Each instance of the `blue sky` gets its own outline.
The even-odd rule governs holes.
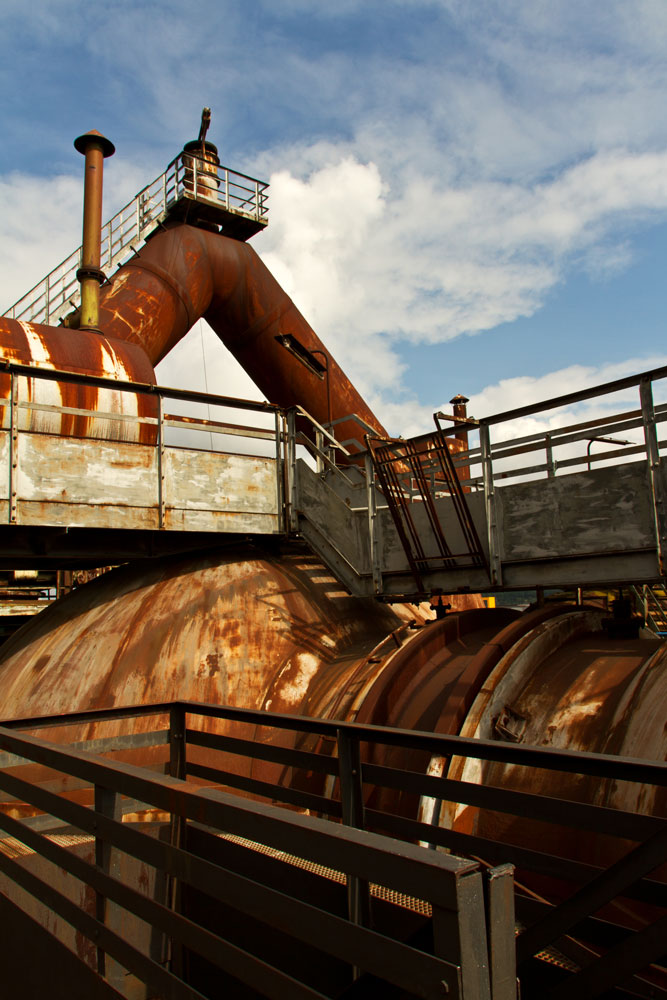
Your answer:
[[[0,308],[6,308],[79,243],[82,162],[71,146],[74,136],[96,127],[117,144],[105,176],[106,210],[110,215],[159,172],[197,130],[202,105],[213,108],[212,138],[224,163],[271,181],[271,226],[253,244],[392,432],[407,434],[428,428],[431,414],[457,392],[466,392],[477,416],[667,362],[665,342],[667,227],[667,11],[665,0],[340,0],[335,5],[306,0],[176,3],[1,0]],[[254,390],[209,331],[199,326],[160,368],[160,381],[203,387],[202,344],[207,360],[209,389],[244,395]]]

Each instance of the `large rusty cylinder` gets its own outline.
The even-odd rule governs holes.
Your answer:
[[[13,635],[0,650],[4,718],[21,718],[183,700],[334,719],[354,720],[371,690],[374,697],[381,677],[399,651],[423,635],[423,658],[441,658],[437,632],[429,643],[427,633],[445,623],[423,624],[433,616],[428,605],[388,605],[347,594],[316,557],[304,550],[275,554],[269,546],[243,544],[207,553],[155,559],[111,571],[59,600]],[[156,718],[81,724],[76,730],[56,728],[39,733],[45,739],[75,741],[156,728]],[[235,757],[230,767],[250,776],[284,782],[283,766]],[[243,736],[243,723],[207,718],[203,728],[233,736]],[[448,598],[456,610],[480,607],[481,599],[473,594]],[[145,766],[157,761],[164,747],[142,749],[132,760]],[[305,736],[285,730],[269,738],[298,746]],[[403,700],[407,718],[420,694],[410,689]],[[39,767],[30,765],[25,772],[37,779]],[[320,782],[322,775],[314,773],[310,780]],[[204,763],[207,750],[197,758]]]
[[[19,429],[79,438],[97,438],[155,443],[156,425],[106,417],[96,417],[95,412],[153,418],[157,418],[157,401],[148,395],[24,376],[17,376],[19,401],[66,408],[80,413],[19,408]],[[144,351],[137,345],[88,331],[57,328],[1,317],[0,322],[0,356],[5,360],[37,369],[56,370],[144,384],[155,384],[154,369]],[[10,392],[10,373],[0,372],[0,395],[7,398]],[[2,426],[8,428],[10,419],[9,406],[2,409]]]
[[[388,606],[347,595],[314,556],[302,551],[277,556],[261,546],[244,545],[206,554],[172,557],[113,571],[73,592],[19,630],[0,651],[5,718],[18,718],[184,700],[566,749],[662,760],[667,749],[663,707],[667,698],[666,645],[648,634],[636,640],[609,638],[602,624],[607,612],[595,607],[549,606],[522,615],[510,609],[480,610],[481,599],[470,594],[446,599],[455,606],[447,619],[423,625],[429,613],[424,606]],[[431,760],[428,754],[378,744],[363,751],[372,763],[582,802],[662,816],[666,807],[665,789],[461,757]],[[603,835],[544,824],[535,820],[368,786],[366,805],[531,849],[561,854],[559,837],[573,858],[590,864],[612,864],[623,847]],[[56,741],[94,738],[157,727],[153,718],[132,721],[91,723],[65,734],[57,729],[41,735]],[[294,776],[284,765],[240,759],[230,766],[261,780],[290,783]],[[307,750],[327,749],[316,736],[259,729],[258,737]],[[205,729],[240,736],[242,723],[208,718]],[[297,779],[308,791],[325,794],[324,775],[312,771]],[[155,763],[162,748],[144,749],[134,762]],[[206,763],[206,749],[196,748],[197,762]],[[547,895],[559,894],[563,887],[555,884]]]
[[[83,225],[81,258],[80,267],[77,276],[81,286],[80,328],[97,330],[99,323],[99,286],[104,277],[100,269],[101,253],[102,206],[103,188],[103,159],[113,154],[114,148],[112,143],[94,130],[77,138],[74,143],[76,149],[85,156]]]
[[[181,223],[154,235],[132,260],[121,268],[100,292],[100,328],[109,335],[140,344],[156,365],[201,317],[205,318],[269,401],[284,407],[302,405],[320,424],[329,421],[329,398],[332,421],[354,413],[384,437],[385,429],[294,304],[252,248],[244,243]],[[285,337],[293,338],[326,368],[321,378],[282,344]],[[363,450],[363,430],[354,420],[336,426],[336,437],[342,441],[356,438]]]

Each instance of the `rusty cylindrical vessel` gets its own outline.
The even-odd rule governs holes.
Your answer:
[[[15,375],[17,392],[19,429],[72,437],[138,441],[151,444],[155,438],[155,426],[121,418],[124,416],[156,418],[156,400],[147,395],[93,386],[48,380],[22,374]],[[49,371],[56,370],[144,384],[155,384],[154,369],[144,351],[137,345],[88,331],[50,327],[2,317],[0,321],[0,355],[5,361]],[[0,361],[0,395],[9,401],[12,375],[2,369]],[[2,411],[3,428],[9,428],[10,410],[7,404]],[[67,408],[65,413],[49,407]]]

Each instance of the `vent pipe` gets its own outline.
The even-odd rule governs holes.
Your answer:
[[[80,268],[77,272],[77,278],[81,286],[80,329],[99,331],[99,286],[106,278],[100,267],[101,259],[102,196],[103,190],[103,159],[112,155],[115,151],[114,144],[94,129],[74,140],[74,147],[85,156],[83,230]]]

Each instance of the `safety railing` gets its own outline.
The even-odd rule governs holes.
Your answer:
[[[253,850],[275,850],[282,860],[303,870],[303,859],[329,867],[329,877],[345,886],[347,920],[367,929],[396,873],[410,909],[432,917],[442,902],[443,871],[461,863],[443,850],[476,859],[488,876],[486,933],[477,922],[477,944],[459,937],[460,963],[476,949],[478,989],[483,961],[487,962],[490,992],[471,993],[499,1000],[515,996],[513,928],[517,916],[516,952],[520,974],[539,996],[590,998],[626,984],[632,996],[667,996],[665,929],[667,922],[667,883],[657,869],[667,861],[667,821],[662,817],[570,798],[556,790],[569,787],[571,795],[586,780],[630,790],[624,801],[652,801],[651,790],[667,787],[667,763],[524,745],[498,740],[479,740],[186,702],[3,723],[0,746],[9,756],[0,757],[0,786],[17,802],[34,802],[35,809],[20,822],[0,813],[0,828],[34,850],[52,850],[32,833],[82,828],[107,846],[125,850],[139,835],[105,816],[100,795],[93,810],[67,800],[85,784],[104,786],[117,796],[115,817],[151,807],[174,815],[183,824],[202,823]],[[387,854],[385,868],[370,849],[356,854],[369,830],[438,849],[429,853],[435,864],[409,883]],[[178,783],[137,772],[136,766],[91,759],[91,754],[134,751],[137,763],[154,744],[163,754],[149,759],[153,769],[165,769]],[[72,734],[94,721],[99,735],[120,724],[125,735],[106,735],[62,749],[34,738],[41,728],[60,741],[54,726]],[[188,881],[190,871],[178,851],[155,847],[153,854],[174,878]],[[309,816],[292,813],[283,823],[258,802],[238,804],[223,789],[286,805]],[[49,773],[43,785],[20,775],[26,761],[34,761],[76,779],[76,789]],[[332,954],[342,955],[341,923],[327,937],[315,923],[311,934],[325,937]],[[116,886],[92,881],[101,896],[127,905]],[[432,966],[425,964],[415,995],[430,996]],[[474,763],[476,781],[452,777],[465,761]],[[376,975],[379,965],[365,966],[358,951],[346,952],[347,961]],[[535,986],[536,962],[548,963],[547,986]],[[172,846],[187,844],[184,828],[172,825]],[[340,834],[341,826],[319,826],[315,813],[358,833]],[[405,847],[386,849],[414,860],[418,857]],[[453,953],[439,951],[436,923],[436,955],[449,962]],[[281,920],[271,904],[264,920]],[[470,894],[468,917],[480,911]],[[409,767],[397,766],[397,751],[404,754]],[[472,980],[462,971],[463,997]],[[10,870],[0,842],[0,867]],[[456,985],[445,975],[443,979],[456,996]],[[512,865],[518,870],[513,892]],[[468,879],[472,871],[455,868]],[[17,729],[34,735],[16,737]]]
[[[9,525],[21,523],[21,503],[38,502],[45,523],[49,523],[45,505],[64,501],[83,506],[156,508],[155,528],[167,527],[168,508],[218,509],[235,494],[239,511],[245,510],[244,475],[253,480],[257,514],[268,511],[277,520],[272,532],[283,530],[283,469],[284,419],[281,409],[268,403],[33,367],[0,361],[0,380],[5,372],[5,395],[0,395],[0,445],[6,436],[6,493],[0,485],[0,505],[4,493]],[[236,417],[238,413],[257,415],[255,425],[200,415],[202,410]],[[226,476],[225,497],[218,502],[218,476]],[[90,388],[97,389],[96,406],[87,405]],[[184,405],[185,415],[167,411]],[[59,386],[55,394],[46,391],[54,381]],[[106,449],[91,446],[91,442],[106,442]],[[26,489],[35,487],[39,494],[29,496]],[[266,495],[256,494],[260,480]],[[113,472],[122,466],[122,477]]]
[[[660,454],[667,446],[667,439],[659,439],[659,427],[667,418],[667,404],[655,405],[652,386],[667,377],[667,367],[662,367],[594,387],[500,413],[465,425],[458,424],[457,429],[479,436],[479,444],[457,455],[455,466],[471,471],[466,487],[484,492],[487,527],[487,539],[493,583],[502,581],[498,536],[497,489],[512,482],[523,482],[581,471],[591,471],[594,465],[645,461],[650,500],[652,506],[659,570],[664,577],[667,567],[667,513],[660,469]],[[528,435],[492,441],[490,432],[496,434],[509,424],[524,418],[551,413],[586,401],[597,400],[603,407],[613,403],[613,395],[630,391],[637,391],[639,407]],[[601,451],[591,449],[595,445],[613,445]],[[441,415],[435,414],[435,421],[439,428]],[[535,464],[534,455],[545,456]],[[532,456],[527,465],[523,456]]]
[[[168,166],[162,174],[144,188],[103,226],[101,238],[101,268],[108,278],[114,270],[140,248],[147,237],[184,198],[215,205],[234,215],[251,220],[264,227],[268,220],[268,184],[223,166],[216,166],[189,153],[181,153]],[[78,306],[79,288],[76,273],[80,265],[81,248],[78,248],[16,302],[3,315],[14,319],[52,325]]]
[[[192,1000],[210,993],[196,990],[201,960],[215,967],[215,996],[230,977],[266,997],[321,998],[331,994],[323,975],[331,976],[338,996],[354,985],[359,995],[382,984],[416,997],[508,1000],[517,995],[511,957],[513,934],[510,867],[494,871],[487,880],[478,863],[412,846],[360,828],[358,747],[349,727],[328,727],[338,740],[338,759],[214,735],[206,724],[212,718],[207,706],[181,703],[9,723],[0,728],[0,785],[5,803],[0,809],[0,866],[10,900],[35,912],[30,896],[49,907],[48,927],[60,937],[62,920],[75,929],[79,943],[87,940],[91,963],[100,977],[121,988],[128,972],[147,984],[150,994]],[[223,773],[191,759],[201,747],[256,758],[299,768],[308,760],[322,773],[336,774],[343,789],[341,804],[319,796],[324,811],[342,816],[343,824],[235,796],[209,784],[250,788],[267,798],[299,802],[285,787]],[[88,724],[125,726],[133,718],[150,731],[105,737],[71,746],[41,740],[35,731]],[[243,723],[285,726],[283,717],[223,709],[214,715]],[[259,855],[294,871],[294,889],[285,870],[276,885],[263,874]],[[112,752],[145,754],[158,748],[149,768],[101,756]],[[274,934],[285,940],[285,957],[297,950],[297,967],[261,944]],[[150,825],[121,821],[139,810],[162,824],[157,838]],[[288,721],[298,731],[319,732],[315,719]],[[304,892],[304,870],[329,885]],[[432,943],[420,942],[418,932],[427,918],[432,928]],[[132,868],[128,858],[143,865],[133,879],[121,875]],[[240,847],[256,858],[244,867]],[[485,884],[493,921],[488,920],[484,900]],[[35,764],[45,769],[42,781],[35,779]],[[250,939],[242,932],[249,925],[256,928]],[[44,860],[56,867],[45,877]],[[212,917],[220,906],[227,918]],[[67,986],[77,996],[78,981]],[[148,878],[146,865],[158,874]]]
[[[584,390],[552,398],[543,402],[517,408],[457,426],[457,430],[466,430],[472,438],[479,436],[480,443],[463,451],[454,458],[458,467],[471,466],[479,471],[465,484],[478,489],[484,486],[484,462],[492,461],[494,482],[501,483],[513,480],[527,481],[591,469],[602,464],[642,460],[654,449],[652,438],[659,453],[667,447],[667,439],[657,438],[657,426],[667,420],[667,404],[654,404],[652,384],[667,377],[667,368],[659,368]],[[604,398],[636,389],[638,406],[584,421],[557,426],[558,411],[594,399],[607,409],[610,404]],[[528,435],[512,436],[502,433],[508,425],[529,417],[543,417],[553,413],[554,427]],[[526,463],[524,456],[536,456]],[[436,415],[436,423],[440,424],[441,415]]]

